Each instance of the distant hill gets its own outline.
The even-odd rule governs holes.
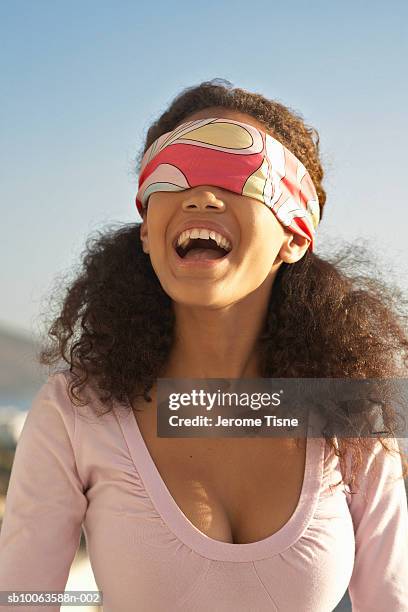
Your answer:
[[[47,379],[47,370],[37,362],[36,354],[39,348],[35,341],[30,336],[7,329],[4,325],[0,325],[0,393],[8,394],[12,395],[16,393],[27,392],[38,388]]]

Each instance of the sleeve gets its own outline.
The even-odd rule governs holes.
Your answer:
[[[37,393],[28,412],[17,444],[6,499],[5,510],[0,535],[0,591],[19,590],[65,590],[71,565],[79,546],[82,522],[87,508],[87,500],[76,466],[74,450],[75,420],[74,408],[68,395],[64,373],[52,374]],[[22,610],[60,611],[60,605],[40,606],[21,606]],[[14,612],[21,609],[14,604],[8,608]]]
[[[355,536],[355,557],[353,573],[349,585],[349,592],[353,612],[408,612],[408,519],[407,498],[402,471],[401,457],[393,451],[387,453],[379,441],[375,440],[373,451],[363,464],[362,477],[355,488],[357,492],[353,495],[347,492],[347,499],[353,523]],[[394,438],[386,438],[386,445],[398,451],[398,441]]]

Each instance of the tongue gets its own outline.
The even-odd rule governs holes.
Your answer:
[[[226,253],[220,249],[215,250],[210,248],[194,248],[189,250],[184,257],[185,260],[199,260],[208,259],[212,260],[220,258]]]

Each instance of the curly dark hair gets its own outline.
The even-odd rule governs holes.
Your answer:
[[[41,364],[50,366],[67,363],[74,379],[68,387],[72,401],[82,401],[74,390],[88,384],[96,385],[102,403],[110,409],[112,400],[128,406],[140,395],[151,402],[149,393],[167,361],[174,338],[174,318],[171,299],[162,289],[150,261],[141,248],[139,222],[109,228],[88,238],[82,258],[82,268],[68,284],[63,280],[63,291],[53,290],[48,313],[55,297],[58,311],[45,322],[47,329],[38,357]],[[274,282],[263,332],[259,340],[262,376],[280,378],[306,377],[313,378],[403,378],[407,370],[408,351],[407,304],[400,290],[379,279],[377,269],[372,276],[360,273],[363,268],[370,265],[371,256],[360,245],[347,245],[325,259],[308,250],[300,260],[292,264],[282,263]],[[222,79],[214,79],[182,91],[151,126],[136,164],[138,173],[143,154],[156,138],[173,129],[195,111],[212,107],[231,109],[251,115],[286,146],[306,167],[317,190],[322,218],[327,196],[322,183],[324,173],[320,159],[318,131],[306,124],[300,114],[278,102],[239,88]],[[344,482],[351,490],[362,459],[362,449],[371,447],[372,439],[359,437],[337,439],[327,434],[326,442],[340,459],[343,478],[336,486]],[[403,452],[397,451],[401,455],[404,478],[408,472],[408,464]],[[350,452],[352,470],[347,477],[345,457]],[[376,436],[388,453],[393,451],[381,436]],[[390,406],[385,412],[393,420]]]

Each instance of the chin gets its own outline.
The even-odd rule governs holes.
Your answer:
[[[227,296],[225,291],[222,287],[216,288],[214,285],[206,287],[202,286],[183,288],[183,290],[168,292],[168,294],[175,303],[180,305],[213,309],[217,309],[231,305],[235,300]]]

